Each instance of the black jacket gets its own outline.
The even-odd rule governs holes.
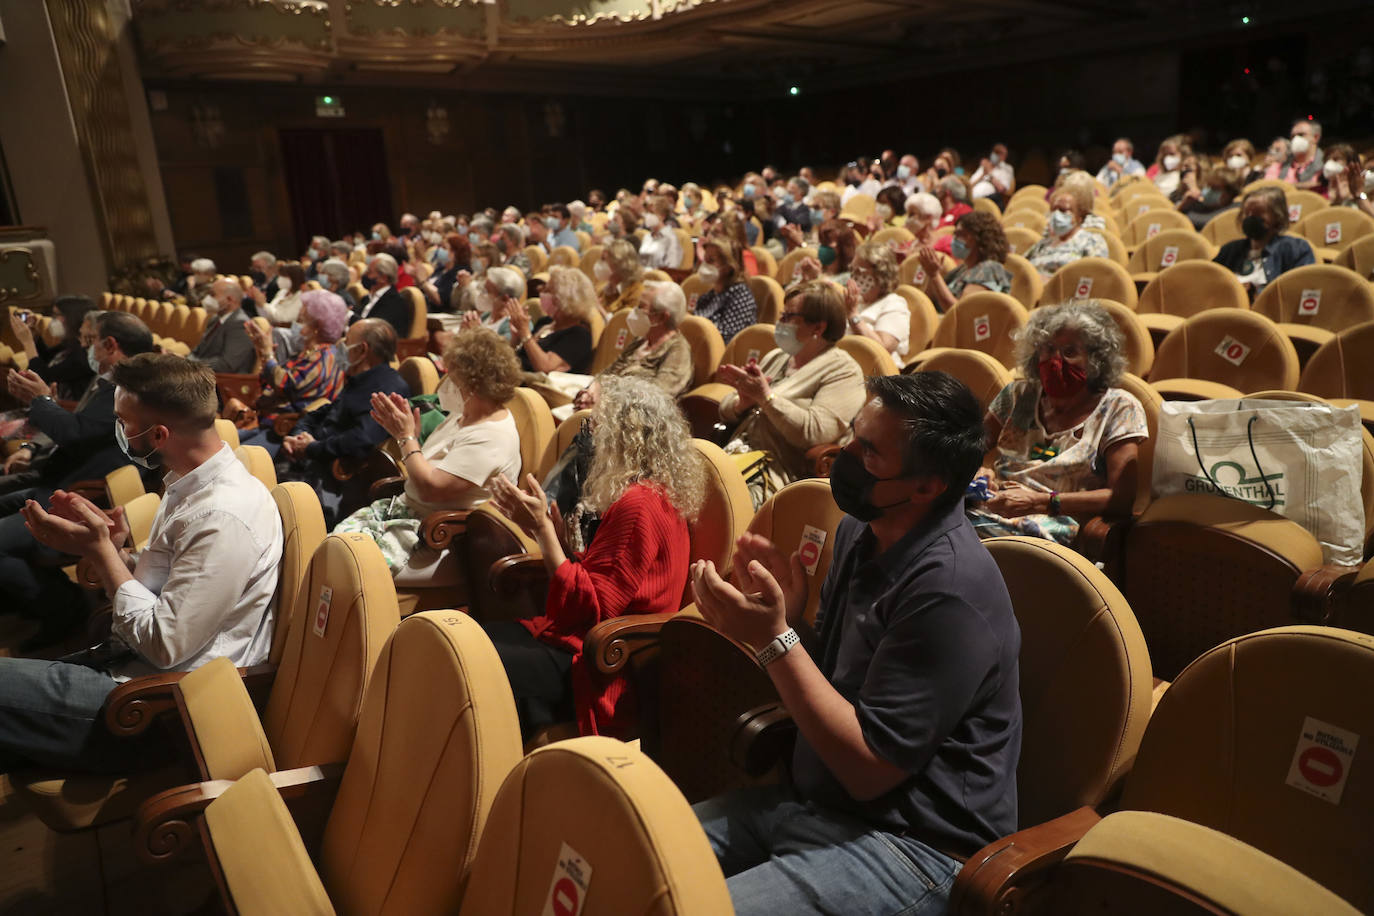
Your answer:
[[[114,406],[115,385],[107,379],[95,380],[96,390],[74,413],[65,410],[48,397],[32,400],[29,410],[29,421],[55,443],[56,447],[38,469],[42,485],[59,488],[79,480],[101,478],[110,471],[129,463],[116,441]]]
[[[381,296],[366,317],[383,319],[392,325],[399,340],[410,336],[413,314],[410,300],[393,287],[389,287]],[[363,312],[368,302],[364,299],[355,306],[350,324],[364,317]]]

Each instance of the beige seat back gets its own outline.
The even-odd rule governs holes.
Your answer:
[[[1150,715],[1152,672],[1144,637],[1127,601],[1105,574],[1073,550],[1042,538],[998,537],[985,542],[1006,584],[1021,633],[1019,672],[1023,726],[1018,778],[1019,824],[1037,825],[1082,806],[1098,806],[1130,769]]]
[[[1085,231],[1093,232],[1102,238],[1108,249],[1107,259],[1125,268],[1129,265],[1129,251],[1116,233],[1108,229],[1100,229],[1086,226]]]
[[[1141,294],[1135,310],[1142,314],[1164,314],[1187,318],[1205,311],[1223,308],[1248,310],[1250,306],[1247,293],[1234,274],[1223,266],[1207,260],[1191,260],[1175,265],[1152,279]]]
[[[1202,228],[1199,234],[1212,245],[1218,248],[1232,241],[1244,238],[1243,232],[1240,226],[1240,210],[1221,212],[1209,220]]]
[[[1015,335],[1028,321],[1028,311],[1010,295],[988,291],[971,294],[959,300],[942,318],[933,341],[934,347],[955,347],[978,350],[989,354],[1010,368],[1015,364]]]
[[[508,678],[494,646],[476,621],[459,611],[432,611],[414,614],[401,623],[383,649],[364,701],[353,748],[323,836],[319,870],[333,900],[344,913],[456,913],[481,835],[499,786],[522,756],[519,724]]]
[[[1122,336],[1123,354],[1126,360],[1126,371],[1142,376],[1147,375],[1153,363],[1155,350],[1149,330],[1140,318],[1139,314],[1120,303],[1105,299],[1092,300],[1107,311]]]
[[[1237,309],[1217,309],[1194,315],[1168,334],[1158,349],[1150,378],[1152,382],[1176,378],[1199,379],[1229,386],[1241,392],[1274,388],[1293,389],[1299,378],[1298,357],[1293,345],[1273,322],[1261,315]]]
[[[766,501],[748,525],[748,531],[769,539],[786,557],[799,550],[810,585],[805,617],[808,622],[814,623],[820,597],[820,591],[831,564],[835,532],[844,515],[835,503],[831,493],[829,479],[809,477],[786,485]]]
[[[106,494],[111,508],[126,505],[135,498],[144,494],[145,490],[137,465],[128,464],[120,467],[106,474],[105,479]]]
[[[691,527],[690,559],[694,562],[699,559],[711,560],[723,574],[729,570],[736,539],[743,533],[754,515],[753,505],[744,479],[733,458],[711,442],[693,438],[693,444],[701,457],[706,474],[705,497],[698,517]]]
[[[580,258],[579,268],[583,273],[595,282],[594,264],[600,260],[604,249],[603,245],[592,245],[584,250]]]
[[[759,275],[746,278],[746,283],[756,302],[756,323],[765,324],[776,324],[784,306],[784,292],[782,287],[777,281],[770,277]]]
[[[1350,269],[1333,265],[1309,265],[1284,272],[1268,284],[1256,299],[1252,307],[1254,311],[1280,323],[1312,326],[1334,332],[1342,331],[1357,324],[1374,320],[1374,287]]]
[[[506,405],[514,420],[520,438],[521,468],[521,482],[526,473],[532,473],[537,470],[547,445],[554,435],[555,425],[551,411],[546,402],[533,390],[521,387],[516,389],[513,397]]]
[[[1003,363],[983,352],[975,350],[950,348],[936,352],[920,362],[914,371],[943,371],[964,383],[977,399],[981,408],[985,411],[1000,391],[1013,381],[1013,373]]]
[[[136,550],[140,550],[146,545],[150,535],[152,524],[160,507],[161,497],[155,493],[143,493],[124,504],[125,519],[130,531],[130,542]]]
[[[215,430],[220,439],[229,445],[232,450],[239,446],[240,442],[237,429],[234,425],[233,421],[221,418],[215,420]]]
[[[1020,230],[1033,234],[1037,241],[1043,236],[1045,229],[1046,217],[1033,209],[1018,207],[1004,214],[1001,220],[1001,224],[1005,232]]]
[[[532,244],[525,247],[523,251],[527,257],[530,263],[530,275],[547,271],[549,261],[547,251],[541,246]]]
[[[1142,406],[1146,416],[1148,435],[1146,439],[1138,443],[1137,469],[1137,496],[1131,513],[1138,515],[1148,506],[1151,498],[1153,455],[1158,432],[1159,416],[1164,400],[1160,393],[1140,376],[1126,372],[1117,383],[1117,387],[1132,394]]]
[[[1307,214],[1289,231],[1307,240],[1314,248],[1341,249],[1352,241],[1374,233],[1374,219],[1359,210],[1349,207],[1327,207]]]
[[[521,760],[507,777],[490,812],[460,911],[463,916],[487,916],[498,913],[539,913],[554,889],[570,911],[587,915],[651,913],[661,916],[731,913],[732,906],[721,870],[695,815],[681,793],[657,765],[635,747],[604,737],[581,737],[540,748]],[[580,858],[586,876],[585,893],[558,863],[570,854]]]
[[[752,359],[758,360],[776,348],[772,325],[756,324],[744,328],[725,344],[720,364],[744,366]]]
[[[433,361],[427,356],[412,356],[401,361],[398,371],[409,387],[411,396],[430,395],[434,394],[437,390],[440,380],[439,372]]]
[[[801,247],[787,253],[779,262],[775,278],[779,284],[785,288],[792,282],[794,272],[797,268],[797,264],[806,257],[817,258],[819,251],[815,248]]]
[[[1224,640],[1272,626],[1294,623],[1292,589],[1302,573],[1322,565],[1322,548],[1315,538],[1298,524],[1259,507],[1224,496],[1197,493],[1169,495],[1153,500],[1127,534],[1123,591],[1137,613],[1157,676],[1172,680],[1191,660]]]
[[[838,347],[848,353],[859,365],[865,377],[879,375],[897,375],[898,368],[891,354],[878,342],[866,337],[851,334],[843,337],[838,341]]]
[[[684,294],[689,312],[693,310],[698,299],[711,288],[697,273],[693,273],[682,280],[680,285]]]
[[[603,371],[615,361],[634,338],[630,333],[627,324],[629,309],[622,309],[609,318],[597,344],[591,366],[590,374],[595,375]]]
[[[749,250],[753,253],[758,267],[759,275],[775,278],[778,270],[778,261],[767,248],[762,246],[752,246]]]
[[[260,446],[248,446],[242,445],[234,449],[235,456],[248,472],[269,489],[276,486],[277,482],[275,467],[271,456],[266,449]]]
[[[1134,282],[1123,265],[1104,258],[1086,257],[1067,263],[1046,281],[1039,302],[1044,305],[1097,298],[1104,298],[1124,304],[1129,308],[1135,309],[1137,304],[1137,294]]]
[[[719,366],[725,350],[725,344],[714,324],[708,320],[694,315],[687,315],[680,324],[678,330],[690,347],[693,361],[693,376],[687,390],[708,382]]]
[[[1004,266],[1011,275],[1012,281],[1009,294],[1028,309],[1033,309],[1040,300],[1043,293],[1044,281],[1038,270],[1023,257],[1014,253],[1009,253],[1004,260]]]
[[[930,345],[941,319],[940,314],[927,294],[915,287],[907,284],[899,284],[894,291],[906,300],[910,313],[909,337],[907,350],[903,360],[909,360]]]
[[[548,259],[548,267],[559,266],[576,267],[580,265],[581,257],[578,250],[570,246],[561,245],[554,248],[550,253]]]
[[[1216,255],[1216,247],[1193,229],[1170,228],[1161,231],[1145,240],[1132,252],[1127,266],[1130,273],[1134,274],[1163,271],[1181,262],[1197,260],[1209,261]]]
[[[385,640],[399,623],[399,610],[390,572],[375,541],[368,534],[330,534],[317,548],[302,579],[297,611],[291,620],[262,725],[281,769],[338,762],[346,759],[353,738],[364,690]]]
[[[1041,236],[1029,228],[1013,225],[1009,226],[1004,222],[1004,234],[1007,239],[1010,253],[1019,255],[1023,255],[1040,240]]]
[[[1374,330],[1374,321],[1367,321],[1342,330],[1314,353],[1302,371],[1298,390],[1328,398],[1374,400]]]
[[[908,245],[915,241],[915,237],[910,231],[903,227],[888,226],[877,231],[866,241],[887,245],[895,249],[899,246]]]
[[[313,557],[328,533],[318,497],[309,484],[301,482],[286,482],[272,486],[271,493],[281,519],[283,535],[283,546],[278,582],[276,615],[269,661],[280,666],[288,635],[297,616],[303,613],[309,599],[301,589]]]
[[[1151,209],[1133,216],[1129,216],[1128,221],[1122,235],[1122,241],[1129,249],[1142,245],[1149,239],[1167,229],[1176,229],[1196,232],[1188,216],[1171,207]]]
[[[1346,243],[1338,253],[1333,263],[1353,270],[1366,280],[1374,279],[1374,234],[1362,236]]]
[[[1328,200],[1320,194],[1313,191],[1296,189],[1290,185],[1284,188],[1286,200],[1289,207],[1289,218],[1291,224],[1299,224],[1305,219],[1319,212],[1325,213],[1330,208]]]
[[[573,412],[570,416],[559,423],[554,436],[547,445],[535,474],[542,483],[558,460],[571,444],[584,423],[591,415],[591,409],[581,409]]]
[[[1369,863],[1374,860],[1374,831],[1370,831],[1368,814],[1374,802],[1374,768],[1363,765],[1355,740],[1374,731],[1374,637],[1332,628],[1292,626],[1235,637],[1200,656],[1180,674],[1161,699],[1148,728],[1122,798],[1122,807],[1168,814],[1224,832],[1298,869],[1364,912],[1374,907],[1374,886],[1369,879]]]
[[[1043,217],[1047,215],[1050,209],[1048,201],[1042,196],[1023,196],[1014,199],[1009,203],[1006,213],[1010,214],[1023,211],[1029,211]]]

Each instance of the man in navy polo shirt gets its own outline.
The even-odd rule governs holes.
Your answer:
[[[854,438],[835,462],[831,477],[833,497],[847,515],[836,531],[832,564],[822,588],[816,635],[802,621],[809,586],[798,554],[787,557],[755,534],[740,538],[735,564],[740,589],[723,580],[708,560],[695,563],[692,574],[699,609],[716,628],[754,648],[798,727],[790,785],[744,789],[698,804],[695,809],[723,868],[737,913],[943,914],[961,859],[1017,827],[1016,775],[1022,725],[1018,686],[1019,631],[1001,574],[964,516],[962,496],[983,455],[982,411],[966,386],[941,372],[867,379],[869,400],[853,422]]]

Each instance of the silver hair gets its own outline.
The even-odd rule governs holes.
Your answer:
[[[277,260],[274,254],[264,250],[256,253],[251,256],[250,261],[260,261],[266,266],[274,266]]]
[[[943,209],[935,195],[922,191],[909,195],[904,202],[904,210],[909,214],[914,207],[922,215],[938,217],[943,214]]]
[[[348,286],[350,279],[349,266],[342,260],[335,258],[329,258],[320,265],[319,272],[325,274],[334,281],[338,289],[343,289]]]
[[[354,246],[352,242],[345,240],[330,242],[330,250],[335,256],[347,259],[354,249]]]
[[[1030,313],[1030,319],[1017,336],[1016,356],[1024,378],[1038,379],[1038,349],[1062,331],[1075,331],[1087,357],[1087,385],[1093,391],[1103,391],[1118,384],[1126,366],[1122,334],[1108,311],[1096,299],[1040,307]]]
[[[395,258],[385,253],[378,253],[369,258],[368,265],[375,268],[378,273],[393,283],[397,280],[399,268]]]
[[[682,289],[677,283],[660,281],[647,281],[642,288],[649,294],[650,311],[665,315],[671,328],[677,328],[686,316],[686,298]]]
[[[523,227],[517,224],[511,223],[503,223],[499,228],[500,233],[508,239],[515,242],[522,247],[526,244],[526,233]]]
[[[191,261],[190,268],[193,273],[200,274],[213,274],[217,272],[216,265],[211,259],[205,258],[199,258]]]
[[[955,175],[949,175],[940,181],[938,187],[942,190],[950,195],[953,199],[963,202],[968,202],[968,188],[962,179]]]
[[[327,247],[331,244],[331,240],[323,236],[317,235],[312,237],[311,242],[312,247],[318,243],[322,247]]]
[[[525,298],[526,284],[523,275],[519,270],[509,267],[494,267],[488,269],[485,274],[485,279],[495,287],[503,297],[521,299]]]

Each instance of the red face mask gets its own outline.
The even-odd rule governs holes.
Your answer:
[[[1044,390],[1049,396],[1057,398],[1068,398],[1077,394],[1086,385],[1086,371],[1082,366],[1064,361],[1061,356],[1056,355],[1048,359],[1041,360],[1038,365],[1038,373]]]

